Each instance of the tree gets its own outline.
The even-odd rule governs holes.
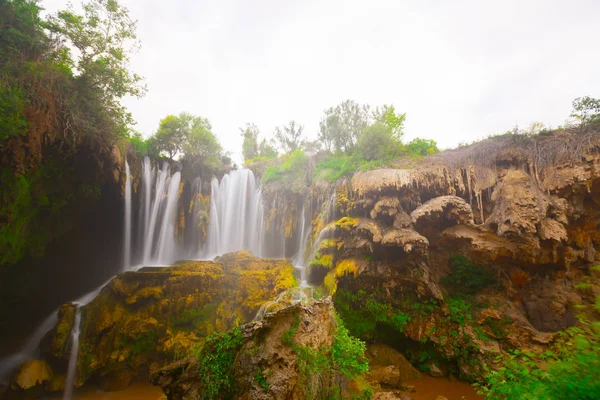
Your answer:
[[[181,114],[184,118],[183,123],[188,125],[188,128],[186,129],[187,135],[183,145],[183,150],[185,157],[200,157],[204,159],[219,160],[222,152],[222,148],[216,137],[212,132],[212,127],[208,119],[200,117],[195,117],[188,114]]]
[[[355,149],[367,160],[385,159],[390,155],[395,154],[399,144],[395,139],[390,128],[382,122],[377,122],[365,129],[359,138]]]
[[[377,121],[382,123],[387,126],[391,131],[396,140],[401,140],[404,133],[403,130],[406,117],[406,113],[397,114],[393,105],[384,105],[381,107],[377,107],[373,113],[373,118]]]
[[[268,159],[277,157],[278,154],[276,149],[275,148],[274,144],[270,143],[264,138],[260,141],[258,153],[260,157],[268,158]]]
[[[592,98],[588,96],[583,97],[579,97],[573,100],[572,105],[573,109],[571,115],[571,117],[575,118],[579,122],[581,127],[588,125],[595,125],[600,124],[600,99]]]
[[[258,140],[259,130],[257,126],[248,122],[245,129],[240,128],[241,134],[243,138],[242,149],[242,153],[245,160],[249,160],[254,158],[259,155],[259,149]]]
[[[284,153],[289,153],[294,151],[302,147],[303,141],[303,136],[302,136],[304,127],[292,120],[288,124],[281,127],[276,127],[274,134],[276,140]]]
[[[319,139],[327,150],[344,151],[351,151],[354,147],[363,130],[370,124],[371,118],[370,107],[367,105],[361,105],[351,100],[347,100],[334,107],[325,110],[325,114],[320,123]]]
[[[145,93],[145,89],[140,76],[128,70],[130,54],[138,50],[140,46],[136,34],[136,22],[130,19],[127,8],[119,4],[117,0],[91,0],[83,5],[84,15],[78,15],[70,4],[67,10],[60,11],[55,15],[49,17],[45,27],[60,41],[66,43],[77,50],[77,55],[74,65],[80,78],[104,93],[104,100],[117,107],[117,101],[126,95],[139,96]]]
[[[187,123],[189,119],[187,115],[181,114],[180,116],[168,115],[160,121],[158,129],[154,136],[153,146],[157,153],[161,153],[166,152],[171,160],[174,158],[176,154],[181,153],[186,140],[189,134]]]
[[[162,119],[159,124],[159,128],[153,138],[150,139],[154,151],[158,153],[167,153],[172,160],[177,154],[181,154],[189,160],[194,160],[195,163],[200,160],[207,165],[213,166],[217,166],[221,157],[222,148],[212,131],[212,127],[208,119],[192,115],[184,112],[179,114],[178,116],[170,115]]]

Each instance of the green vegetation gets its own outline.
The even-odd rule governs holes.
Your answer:
[[[366,350],[366,346],[364,342],[357,338],[350,335],[348,330],[344,325],[342,319],[336,315],[336,319],[338,327],[333,341],[332,350],[332,360],[337,369],[346,376],[351,378],[355,378],[367,372],[368,372],[368,361],[364,354]]]
[[[504,362],[502,367],[497,370],[489,372],[483,385],[476,384],[479,393],[486,396],[486,399],[498,399],[502,398],[520,400],[532,399],[549,400],[572,399],[590,400],[600,398],[600,326],[598,322],[589,322],[583,321],[581,326],[571,328],[559,334],[560,338],[552,348],[540,354],[524,351],[515,350]]]
[[[147,352],[151,352],[155,350],[158,337],[158,333],[154,331],[146,332],[141,334],[132,341],[126,347],[131,348],[131,355],[136,355]]]
[[[270,385],[267,378],[264,374],[262,370],[257,366],[254,378],[254,383],[261,387],[263,390],[268,391],[270,387]]]
[[[368,372],[368,360],[364,354],[366,350],[366,344],[359,339],[351,336],[345,327],[342,319],[336,315],[337,327],[332,346],[327,346],[316,349],[295,343],[295,337],[299,327],[300,318],[296,313],[292,324],[282,337],[282,343],[292,348],[296,354],[301,383],[304,387],[306,396],[310,399],[321,398],[341,398],[342,388],[334,388],[328,393],[323,393],[321,387],[312,383],[323,381],[320,377],[328,374],[334,368],[350,379],[356,378]],[[361,395],[366,399],[370,398],[370,391],[368,387]]]
[[[274,134],[275,139],[284,153],[292,153],[302,148],[304,143],[303,134],[304,127],[292,120],[288,124],[281,127],[276,127]]]
[[[497,281],[492,267],[477,265],[473,263],[465,257],[461,255],[451,255],[449,261],[450,273],[441,279],[440,282],[449,288],[455,293],[463,295],[471,295],[478,291],[491,286]]]
[[[580,126],[593,125],[600,125],[600,99],[592,98],[588,96],[575,98],[572,103],[573,109],[571,115],[572,118],[579,122]]]
[[[291,153],[284,155],[281,160],[282,162],[278,164],[274,164],[267,166],[263,175],[263,183],[283,181],[290,181],[303,180],[305,177],[308,164],[308,158],[302,148]]]
[[[283,160],[269,165],[263,176],[263,183],[288,180],[293,176],[277,173],[289,155],[302,149],[309,154],[314,154],[323,149],[328,153],[315,167],[312,178],[334,181],[340,178],[350,176],[357,171],[364,171],[388,166],[397,158],[403,156],[417,157],[438,152],[436,141],[417,138],[405,146],[402,142],[404,124],[406,117],[406,113],[397,113],[393,105],[384,105],[371,110],[370,105],[361,105],[351,100],[346,100],[338,105],[327,109],[321,121],[318,140],[310,142],[302,138],[303,126],[291,120],[286,126],[276,128],[274,135],[279,147],[284,153]],[[243,141],[242,150],[247,164],[270,159],[277,155],[264,139],[258,147],[258,129],[253,124],[248,124],[246,129],[242,131]]]
[[[212,132],[212,127],[208,119],[192,115],[188,113],[182,113],[177,116],[169,115],[161,120],[157,132],[145,141],[150,154],[165,154],[172,159],[177,155],[182,154],[181,159],[195,170],[199,168],[207,168],[211,171],[217,171],[222,163],[226,164],[222,148],[216,137]]]
[[[197,351],[197,357],[199,361],[199,378],[203,386],[202,399],[212,399],[227,393],[231,390],[231,377],[230,372],[237,352],[243,344],[241,329],[235,328],[227,332],[223,332],[214,333],[207,337]]]
[[[366,340],[376,338],[377,336],[377,325],[382,324],[388,326],[398,333],[402,333],[405,326],[411,321],[414,316],[433,308],[433,304],[420,303],[405,299],[400,307],[395,307],[390,303],[381,301],[378,297],[382,296],[376,292],[368,294],[362,289],[354,293],[343,289],[338,289],[334,298],[336,307],[352,335]]]
[[[98,198],[101,183],[96,176],[83,176],[73,173],[79,151],[113,146],[124,147],[132,134],[130,113],[119,103],[124,96],[142,96],[145,90],[140,77],[129,70],[130,55],[139,47],[135,36],[135,22],[131,21],[126,10],[115,0],[91,0],[83,4],[80,14],[70,7],[44,19],[40,14],[41,8],[37,2],[24,0],[0,0],[0,148],[3,152],[1,179],[2,191],[0,209],[0,264],[16,263],[28,255],[35,257],[43,255],[50,240],[72,228],[78,212]]]

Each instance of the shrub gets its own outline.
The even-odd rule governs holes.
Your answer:
[[[341,373],[350,378],[355,378],[369,371],[368,361],[364,354],[366,350],[366,346],[364,342],[357,338],[350,336],[348,330],[344,325],[342,319],[336,315],[336,319],[338,327],[333,339],[332,352],[332,358],[334,365],[338,368]]]
[[[222,333],[220,332],[214,333],[207,337],[197,352],[197,356],[199,361],[199,377],[203,388],[202,399],[212,399],[227,392],[231,389],[231,368],[235,360],[236,353],[243,344],[242,337],[242,333],[240,328],[235,328],[227,332]]]
[[[387,126],[382,123],[376,123],[364,129],[357,142],[356,148],[357,152],[363,156],[365,160],[369,161],[377,159],[386,159],[398,153],[399,142],[393,137],[392,132]]]
[[[306,176],[306,172],[308,165],[308,158],[302,149],[299,149],[282,157],[283,162],[277,165],[271,165],[267,166],[263,175],[262,178],[263,183],[294,180],[301,179]]]
[[[439,152],[436,141],[431,139],[430,140],[419,138],[415,138],[404,147],[409,155],[418,156],[424,156],[430,154],[434,154]]]
[[[479,393],[485,395],[487,399],[497,399],[504,398],[514,400],[537,399],[546,399],[550,400],[569,399],[590,400],[600,398],[600,347],[597,327],[590,338],[578,333],[565,344],[568,350],[561,355],[556,355],[553,351],[548,351],[540,356],[531,353],[515,351],[499,370],[490,372],[487,376],[485,385],[479,386]],[[540,368],[541,361],[545,361],[546,367]]]

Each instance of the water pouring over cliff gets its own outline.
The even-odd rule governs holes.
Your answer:
[[[211,194],[210,217],[206,244],[201,254],[204,258],[208,258],[240,250],[247,250],[260,257],[263,253],[264,209],[262,195],[252,171],[245,169],[239,169],[224,175],[220,182],[216,178],[211,181]]]

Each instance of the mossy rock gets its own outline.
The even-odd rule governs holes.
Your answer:
[[[205,337],[215,331],[225,331],[243,323],[251,321],[264,303],[275,298],[281,293],[297,285],[293,267],[286,260],[258,259],[246,251],[223,255],[218,261],[184,261],[170,267],[160,268],[145,268],[120,274],[107,285],[94,300],[82,309],[82,329],[80,340],[76,384],[81,385],[92,376],[122,385],[124,381],[116,379],[114,371],[125,371],[132,376],[146,370],[149,363],[170,361],[180,358],[191,352]],[[75,310],[71,304],[61,307],[59,322],[52,334],[53,354],[58,357],[69,353],[68,346]]]

